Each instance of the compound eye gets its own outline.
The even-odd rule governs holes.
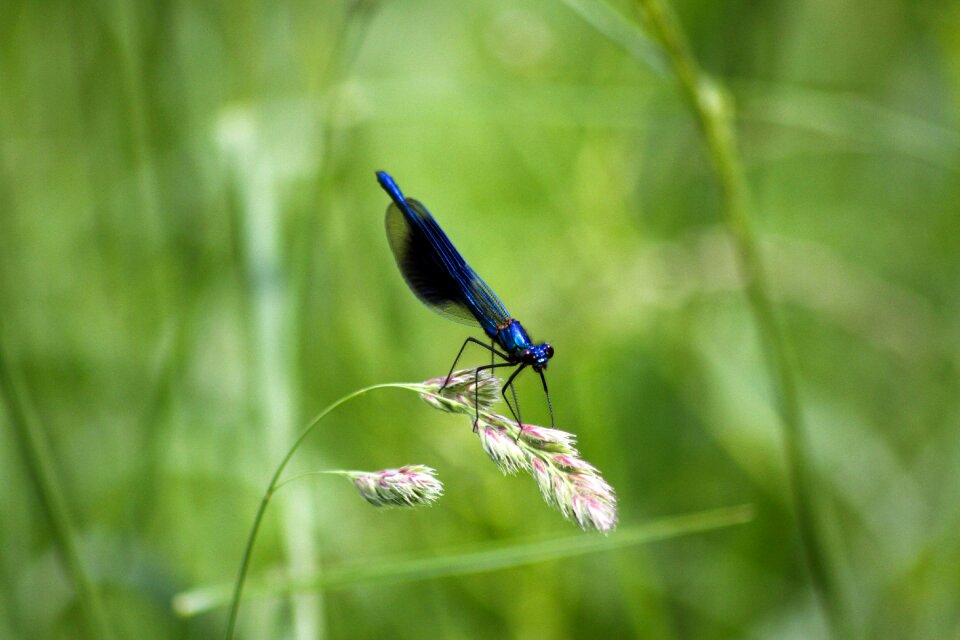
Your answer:
[[[546,356],[548,359],[553,357],[554,353],[554,349],[551,344],[547,344],[546,347],[545,352],[546,350]]]

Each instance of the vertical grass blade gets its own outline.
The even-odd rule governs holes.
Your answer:
[[[841,600],[842,596],[830,563],[823,534],[818,524],[815,501],[816,481],[808,460],[808,445],[803,424],[802,409],[786,340],[774,312],[764,267],[749,219],[749,194],[732,127],[733,104],[726,91],[701,71],[675,19],[661,0],[638,0],[649,30],[665,51],[684,96],[699,123],[708,155],[723,195],[725,222],[733,239],[750,309],[756,323],[769,369],[777,406],[783,425],[789,480],[800,534],[810,575],[834,637],[851,638],[852,631]]]
[[[113,637],[101,600],[77,547],[76,533],[67,505],[66,499],[60,488],[46,436],[29,408],[29,401],[5,347],[2,325],[0,328],[0,394],[9,422],[15,433],[23,459],[43,511],[47,517],[55,546],[79,600],[86,628],[86,636],[92,639],[108,639]]]
[[[251,339],[254,364],[253,378],[265,449],[274,458],[281,457],[294,437],[294,412],[297,404],[292,355],[295,351],[292,311],[295,306],[283,255],[279,177],[269,155],[263,150],[261,129],[254,111],[237,110],[224,118],[220,130],[223,153],[231,169],[241,206],[241,225],[251,318]],[[318,570],[315,525],[310,497],[305,487],[294,487],[282,505],[283,538],[288,570],[291,576],[306,575]],[[304,639],[324,637],[323,602],[320,596],[292,598],[295,637]]]

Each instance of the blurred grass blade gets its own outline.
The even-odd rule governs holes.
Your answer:
[[[298,349],[297,334],[289,330],[297,303],[284,256],[282,199],[283,189],[282,170],[266,150],[268,146],[266,128],[255,112],[239,108],[228,112],[221,119],[218,130],[223,156],[230,168],[234,186],[239,197],[250,313],[250,346],[255,356],[252,370],[256,406],[261,415],[262,436],[265,449],[272,457],[281,458],[295,434],[295,408],[299,403],[296,369],[290,362]],[[298,486],[291,489],[287,500],[282,503],[280,517],[283,523],[283,539],[288,571],[294,575],[308,575],[319,570],[315,517],[308,488]],[[293,599],[294,638],[317,638],[326,635],[322,600],[318,597]],[[235,611],[229,626],[228,637],[232,635]]]
[[[800,87],[756,82],[737,82],[736,93],[741,105],[741,119],[767,123],[809,132],[852,143],[863,149],[888,149],[952,171],[960,171],[960,132],[914,116],[890,109],[852,94],[844,94]]]
[[[26,393],[3,342],[2,327],[0,327],[0,397],[9,421],[20,446],[25,468],[36,491],[41,507],[48,519],[53,542],[64,564],[66,574],[73,585],[80,604],[81,614],[87,624],[87,638],[113,638],[102,604],[91,577],[79,553],[76,533],[68,511],[67,502],[55,473],[50,447],[45,434],[32,413]]]
[[[563,0],[563,3],[602,35],[628,52],[633,58],[642,63],[662,78],[667,75],[668,67],[663,57],[660,47],[638,26],[634,24],[607,3],[600,0],[594,2],[582,0]]]
[[[848,638],[853,636],[844,598],[819,520],[817,476],[810,462],[809,444],[796,376],[787,338],[776,315],[765,264],[761,256],[750,213],[750,193],[743,165],[739,153],[735,128],[735,106],[724,86],[704,73],[686,40],[686,35],[668,4],[660,0],[637,0],[653,35],[662,45],[669,58],[679,88],[699,125],[704,144],[724,200],[724,219],[736,249],[745,296],[757,327],[784,433],[785,457],[799,533],[812,583],[825,613],[833,638]]]
[[[375,560],[334,568],[327,568],[318,580],[275,583],[270,585],[251,586],[245,599],[263,598],[305,591],[342,589],[371,584],[380,585],[489,572],[541,562],[573,557],[659,541],[745,523],[753,519],[754,512],[752,504],[731,507],[665,518],[649,523],[622,528],[609,537],[576,535],[560,538],[521,543],[457,554],[426,557],[408,557],[389,560]],[[219,585],[211,587],[203,587],[179,594],[174,599],[174,609],[180,616],[194,616],[226,605],[230,601],[231,585]]]

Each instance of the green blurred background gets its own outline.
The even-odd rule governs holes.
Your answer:
[[[408,194],[424,200],[465,255],[536,338],[557,346],[548,374],[559,427],[578,433],[582,452],[619,492],[621,528],[679,513],[752,502],[756,517],[748,524],[669,541],[480,574],[352,588],[244,603],[239,632],[245,638],[575,638],[818,638],[828,633],[806,572],[787,486],[782,437],[768,373],[722,221],[722,201],[695,121],[629,3],[450,2],[3,2],[0,6],[0,325],[5,367],[17,381],[0,400],[44,433],[81,556],[118,638],[208,638],[224,633],[225,609],[182,619],[170,604],[178,591],[233,580],[255,509],[273,469],[303,424],[336,398],[365,385],[442,376],[468,330],[433,315],[414,299],[398,274],[383,233],[384,196],[372,172],[388,169]],[[856,635],[872,638],[960,638],[960,395],[958,391],[960,236],[960,3],[928,0],[683,1],[674,6],[698,59],[732,91],[755,225],[798,376],[829,559]],[[288,486],[271,506],[254,558],[251,580],[318,575],[326,568],[414,553],[437,555],[530,539],[583,535],[542,502],[530,477],[503,478],[482,452],[465,419],[432,411],[408,392],[384,391],[352,403],[326,421],[294,459],[292,473],[324,468],[375,469],[419,462],[438,468],[448,494],[431,510],[370,509],[342,479],[316,478]],[[83,616],[10,411],[2,411],[0,549],[0,638],[83,638]],[[549,420],[535,376],[519,384],[526,419]]]

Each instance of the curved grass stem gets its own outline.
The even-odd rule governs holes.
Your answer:
[[[253,549],[266,509],[272,497],[281,486],[299,477],[297,476],[281,483],[280,478],[295,453],[308,436],[321,421],[334,410],[351,400],[378,389],[393,388],[407,389],[423,394],[422,388],[418,385],[399,383],[386,383],[362,388],[341,398],[327,407],[310,421],[297,438],[277,467],[261,500],[248,537],[237,578],[234,585],[226,634],[227,640],[233,639],[239,607]]]
[[[830,564],[823,534],[818,524],[815,501],[816,479],[809,462],[809,449],[803,424],[802,408],[786,339],[775,315],[764,268],[748,215],[749,193],[737,149],[732,123],[733,104],[723,88],[701,71],[687,44],[676,20],[661,0],[637,0],[649,31],[664,49],[685,98],[699,123],[709,158],[723,194],[725,222],[733,239],[749,305],[758,329],[773,385],[778,410],[783,424],[786,460],[798,527],[811,579],[834,638],[850,638],[852,634],[839,586]]]

